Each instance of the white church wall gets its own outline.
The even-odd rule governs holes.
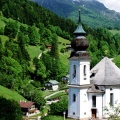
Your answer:
[[[69,88],[69,105],[68,114],[69,118],[71,115],[73,117],[74,115],[74,118],[90,118],[90,109],[89,105],[87,92],[87,88],[82,88],[84,89],[78,88]],[[73,100],[73,94],[76,94],[76,100],[74,103]]]
[[[96,103],[97,113],[97,117],[100,118],[101,118],[103,113],[102,114],[103,102],[102,94],[100,94],[96,96]]]
[[[70,64],[70,79],[69,84],[76,84],[77,86],[77,84],[81,85],[90,84],[90,77],[89,79],[90,74],[89,69],[90,71],[90,65],[89,60],[83,61],[78,61],[80,60],[72,61],[71,59]],[[76,65],[76,77],[73,77],[73,75],[74,71],[73,66]],[[86,74],[84,76],[84,67],[86,64],[86,72],[85,70]]]
[[[89,61],[81,61],[80,64],[80,69],[78,70],[80,70],[78,74],[78,78],[81,79],[79,82],[80,85],[90,84],[90,74],[89,69],[90,71],[90,65]],[[86,75],[84,75],[84,65],[86,65]],[[82,71],[82,72],[81,73],[81,71]]]
[[[78,99],[80,94],[79,93],[79,89],[77,88],[69,88],[69,103],[68,116],[70,116],[79,117],[80,105],[79,99]],[[77,95],[76,96],[76,101],[73,101],[73,94]]]
[[[81,105],[80,110],[80,118],[90,118],[90,113],[91,109],[90,111],[89,97],[87,94],[87,89],[89,88],[84,88],[79,91],[81,91],[80,94],[80,107]]]
[[[79,68],[78,64],[79,66],[79,61],[70,61],[70,77],[69,84],[77,84],[78,82],[78,75],[77,77],[78,71],[78,66]],[[76,77],[73,77],[73,75],[74,71],[73,66],[76,65]]]
[[[109,85],[107,88],[106,86],[105,94],[103,100],[104,98],[104,103],[103,108],[106,107],[110,109],[110,93],[113,93],[113,101],[114,105],[113,103],[114,106],[119,104],[120,102],[120,96],[119,98],[120,91],[120,87],[111,86],[111,88]],[[108,117],[105,110],[104,112],[103,110],[103,115],[104,117]]]
[[[114,105],[116,102],[120,103],[120,99],[119,95],[120,93],[120,88],[118,87],[111,87],[107,87],[105,91],[104,100],[105,103],[104,106],[109,106],[110,102],[110,93],[113,93],[113,97]],[[111,90],[110,88],[111,88],[113,89]]]
[[[96,117],[101,118],[102,116],[103,100],[101,99],[103,99],[102,96],[102,94],[89,94],[89,106],[90,104],[89,108],[90,106],[89,116],[92,117],[92,109],[96,109],[97,113],[96,112]],[[92,96],[96,96],[96,106],[97,107],[93,106],[92,100]]]
[[[119,104],[120,102],[120,95],[119,97],[120,91],[120,87],[115,87],[113,88],[114,98],[114,103]]]

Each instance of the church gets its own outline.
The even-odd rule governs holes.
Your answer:
[[[86,33],[83,28],[81,23],[80,10],[79,12],[79,20],[78,25],[75,31],[74,32],[75,37],[74,38],[71,42],[71,46],[73,49],[70,56],[69,61],[70,73],[69,71],[70,78],[68,86],[69,87],[68,104],[68,116],[69,118],[73,118],[78,120],[101,119],[106,118],[108,117],[106,111],[104,111],[104,108],[107,107],[114,106],[116,102],[120,103],[120,70],[108,57],[104,57],[95,67],[90,70],[90,57],[87,51],[88,46],[89,48],[89,43],[85,36],[87,34]]]

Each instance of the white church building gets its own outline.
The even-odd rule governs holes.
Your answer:
[[[120,70],[109,58],[105,57],[93,68],[90,71],[90,58],[86,50],[89,46],[89,42],[87,40],[85,36],[86,33],[83,28],[81,23],[80,12],[79,13],[79,20],[77,28],[74,32],[75,37],[71,42],[71,46],[74,50],[71,54],[69,59],[70,63],[70,78],[68,88],[69,86],[69,90],[68,109],[68,117],[73,118],[79,120],[88,120],[92,118],[93,120],[96,119],[100,119],[108,117],[105,110],[103,109],[106,107],[113,106],[117,100],[118,103],[120,103]]]

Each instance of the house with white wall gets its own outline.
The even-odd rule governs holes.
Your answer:
[[[81,21],[80,14],[80,10],[79,12],[79,18],[78,25],[75,31],[74,32],[75,37],[74,38],[71,42],[71,46],[73,49],[70,56],[69,60],[70,62],[69,66],[70,68],[69,72],[70,78],[68,88],[69,86],[68,101],[68,117],[73,118],[79,120],[83,120],[94,119],[98,118],[99,119],[106,118],[108,117],[104,109],[107,105],[107,107],[115,105],[116,100],[119,104],[120,102],[120,95],[119,97],[120,91],[120,70],[108,57],[104,57],[95,67],[90,70],[90,58],[87,49],[89,47],[89,43],[85,36],[86,34],[82,26]]]
[[[55,80],[49,80],[49,81],[45,83],[45,89],[48,90],[58,90],[59,86],[59,82]]]

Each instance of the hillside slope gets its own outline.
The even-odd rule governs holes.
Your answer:
[[[1,96],[7,99],[12,99],[16,101],[25,100],[27,100],[25,98],[16,92],[6,88],[0,85],[0,96]]]
[[[118,13],[114,11],[108,9],[101,3],[95,0],[88,1],[88,0],[81,1],[77,0],[61,0],[63,1],[57,0],[32,0],[34,1],[48,9],[60,16],[67,18],[71,18],[72,20],[77,21],[78,15],[77,17],[78,11],[79,6],[80,6],[82,17],[82,21],[86,24],[93,27],[102,27],[115,28],[119,28],[118,24],[120,23],[120,13]]]

